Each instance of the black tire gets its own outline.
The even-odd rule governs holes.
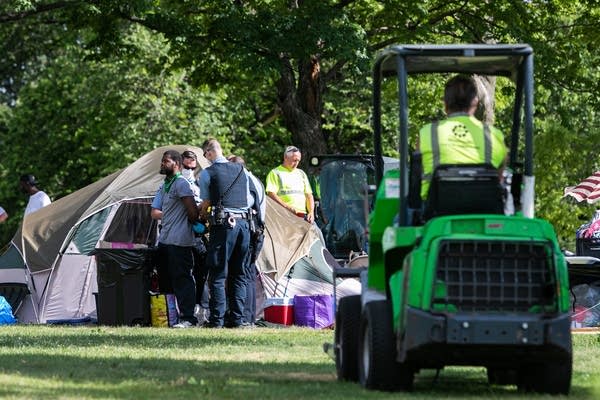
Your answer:
[[[517,384],[517,375],[515,370],[513,369],[499,368],[487,367],[487,371],[488,383],[491,385],[512,385]]]
[[[359,379],[362,386],[368,389],[391,391],[399,390],[408,391],[412,390],[415,370],[408,363],[397,363],[396,356],[395,339],[392,322],[392,309],[389,300],[367,302],[362,315],[359,348]]]
[[[517,386],[519,391],[543,393],[554,395],[563,394],[568,395],[570,390],[572,373],[572,356],[570,356],[565,360],[549,361],[542,364],[530,364],[522,367],[519,372]]]
[[[361,300],[360,295],[353,295],[344,297],[340,299],[338,309],[336,314],[335,335],[335,351],[337,376],[338,380],[358,382],[358,345],[361,310]]]

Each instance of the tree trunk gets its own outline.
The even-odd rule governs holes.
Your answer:
[[[487,124],[492,125],[495,120],[495,91],[496,77],[492,76],[487,77],[485,76],[475,76],[474,78],[480,99],[480,103],[479,110],[477,110],[478,118]]]
[[[277,85],[278,102],[283,114],[285,127],[291,132],[293,144],[301,149],[302,153],[301,167],[305,170],[312,155],[327,153],[327,147],[321,131],[321,115],[323,107],[322,98],[324,87],[321,77],[320,65],[318,57],[314,56],[307,60],[300,61],[298,68],[298,80],[296,80],[296,74],[288,57],[282,56],[280,60],[280,78]]]

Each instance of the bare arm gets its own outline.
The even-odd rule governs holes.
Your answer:
[[[211,205],[211,204],[210,200],[206,199],[208,200],[203,200],[198,206],[198,210],[200,218],[203,220],[207,220],[208,218],[208,209]]]
[[[188,220],[192,223],[196,222],[198,219],[199,214],[198,213],[198,209],[194,200],[193,196],[185,196],[187,197],[182,197],[181,199],[186,209]]]
[[[151,215],[152,219],[157,220],[161,220],[163,215],[163,213],[161,209],[152,208],[151,211]]]
[[[305,193],[306,199],[306,203],[307,211],[308,211],[306,219],[309,223],[313,223],[314,221],[314,208],[315,204],[313,195],[309,193]]]

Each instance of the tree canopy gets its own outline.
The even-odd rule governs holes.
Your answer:
[[[600,37],[599,6],[593,1],[460,1],[292,0],[284,1],[262,0],[17,0],[0,4],[0,36],[3,56],[0,60],[0,202],[13,218],[3,225],[0,238],[4,244],[16,229],[26,200],[18,191],[16,179],[20,173],[34,172],[52,198],[59,198],[125,165],[155,146],[173,143],[199,144],[210,135],[222,140],[227,150],[245,156],[249,165],[260,177],[279,162],[284,145],[292,143],[302,148],[304,159],[319,153],[371,153],[370,120],[370,66],[376,52],[393,43],[529,43],[536,53],[536,150],[537,214],[552,221],[566,246],[574,237],[574,229],[591,214],[590,208],[571,204],[561,198],[563,187],[574,184],[598,168],[598,56],[596,50]],[[417,127],[440,113],[440,82],[432,80],[413,84],[420,94],[411,103],[411,126]],[[500,127],[510,114],[499,87],[494,117]],[[395,137],[386,142],[386,150],[391,156],[396,150]],[[394,126],[393,114],[385,123]]]

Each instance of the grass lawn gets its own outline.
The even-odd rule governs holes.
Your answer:
[[[334,361],[322,351],[322,343],[333,341],[333,331],[327,330],[258,328],[253,330],[214,330],[192,329],[182,330],[151,328],[69,327],[24,325],[0,327],[0,398],[5,399],[244,399],[413,399],[498,399],[561,398],[518,393],[514,386],[488,386],[484,368],[445,368],[435,381],[435,371],[421,371],[416,377],[414,393],[386,393],[365,391],[357,384],[336,381]],[[574,335],[574,374],[570,399],[600,399],[600,334]]]

